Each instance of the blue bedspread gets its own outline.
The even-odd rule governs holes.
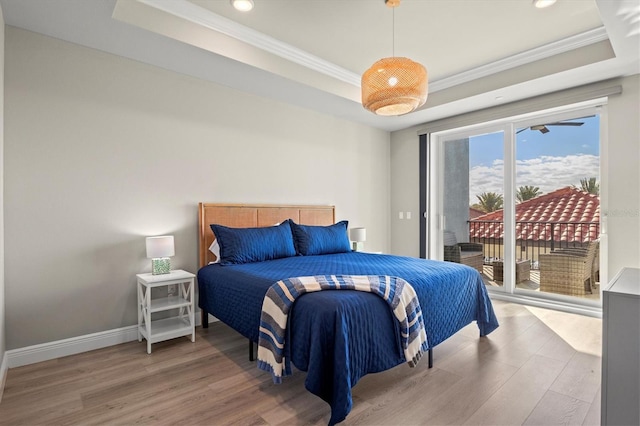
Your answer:
[[[472,268],[458,264],[405,257],[354,252],[319,256],[301,256],[241,265],[208,265],[198,272],[199,306],[253,341],[257,341],[263,299],[269,287],[281,279],[298,276],[339,274],[346,275],[387,275],[401,277],[414,287],[421,305],[429,347],[432,348],[471,322],[476,320],[482,337],[499,326],[488,295],[479,273]],[[344,420],[352,408],[351,389],[365,374],[383,371],[405,362],[400,342],[398,325],[386,302],[375,294],[353,291],[324,291],[306,294],[298,298],[289,316],[290,321],[286,351],[295,367],[307,373],[305,387],[331,405],[331,425]]]

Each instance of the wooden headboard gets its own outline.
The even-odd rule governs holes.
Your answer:
[[[261,227],[272,226],[285,220],[290,219],[297,223],[307,225],[330,225],[335,223],[335,206],[325,206],[267,205],[231,204],[199,203],[199,268],[200,268],[215,260],[215,256],[208,250],[215,238],[210,226],[212,224],[241,228],[246,227]]]

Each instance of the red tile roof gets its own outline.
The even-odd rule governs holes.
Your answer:
[[[557,241],[578,242],[588,242],[598,238],[600,216],[599,197],[572,187],[566,187],[523,202],[516,205],[516,240],[539,240],[550,241],[553,233],[553,240]],[[503,238],[503,209],[470,219],[470,238]],[[492,220],[494,223],[485,223]]]
[[[473,208],[474,207],[469,207],[469,218],[473,219],[474,218],[485,215],[485,212],[481,210]]]

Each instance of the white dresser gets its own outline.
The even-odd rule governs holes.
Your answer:
[[[640,425],[640,268],[623,268],[620,272],[603,291],[603,332],[601,425]]]

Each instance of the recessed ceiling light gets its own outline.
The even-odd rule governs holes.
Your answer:
[[[253,9],[254,5],[254,4],[253,0],[231,0],[231,3],[236,10],[243,12],[247,12]]]
[[[533,0],[533,3],[536,8],[545,8],[550,6],[557,2],[555,1],[557,0]]]

